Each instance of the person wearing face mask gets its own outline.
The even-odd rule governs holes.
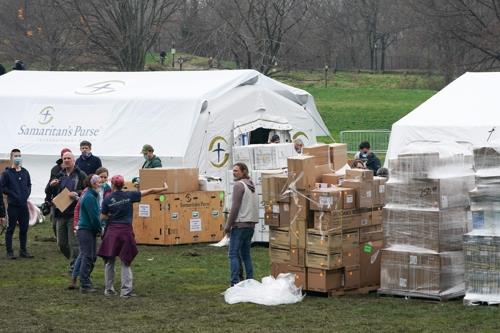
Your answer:
[[[161,160],[155,155],[154,154],[154,150],[152,146],[148,144],[145,144],[142,148],[141,153],[143,154],[145,161],[143,165],[142,164],[142,169],[151,168],[161,168],[162,166]]]
[[[70,269],[72,272],[75,259],[78,255],[78,247],[73,230],[73,224],[74,210],[80,195],[84,187],[83,182],[87,175],[76,166],[74,155],[70,152],[65,152],[62,157],[62,169],[57,178],[51,180],[50,185],[52,193],[54,197],[66,188],[69,192],[68,195],[73,202],[63,212],[56,208],[55,213],[57,232],[57,243],[60,250],[66,258],[70,260]]]
[[[92,146],[89,141],[84,140],[80,144],[80,149],[81,153],[80,157],[76,161],[76,165],[84,172],[88,175],[92,174],[96,174],[96,170],[101,167],[102,167],[102,163],[99,157],[95,156],[91,153]]]
[[[3,193],[7,195],[8,209],[7,207],[8,225],[5,237],[6,250],[8,259],[15,259],[12,243],[12,240],[16,225],[19,224],[20,258],[34,258],[27,250],[27,236],[29,225],[28,199],[31,193],[31,181],[29,172],[22,166],[22,157],[20,149],[13,149],[10,154],[10,159],[12,163],[11,167],[6,168],[1,177],[1,185]]]

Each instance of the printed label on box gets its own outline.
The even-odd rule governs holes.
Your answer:
[[[197,218],[193,219],[190,219],[190,232],[201,232],[202,230],[201,219]]]
[[[480,252],[480,256],[489,256],[489,252],[487,251],[478,251]]]
[[[139,204],[138,209],[138,216],[141,217],[150,217],[150,205],[148,204]]]
[[[279,205],[273,205],[272,208],[272,212],[276,214],[279,214],[280,213],[280,209]]]
[[[372,191],[370,190],[368,191],[366,191],[366,196],[367,198],[371,198],[372,196]]]
[[[399,283],[400,287],[406,288],[407,286],[407,279],[401,278],[400,277]]]
[[[385,193],[385,185],[379,185],[379,193]]]
[[[351,204],[353,203],[353,195],[347,195],[346,198],[346,203]]]
[[[409,257],[409,261],[410,265],[417,265],[417,256],[411,255]]]
[[[322,206],[331,206],[333,203],[333,198],[329,196],[320,196],[319,199],[319,204]]]
[[[473,211],[472,214],[473,229],[482,229],[484,226],[484,211]]]
[[[369,223],[369,219],[364,218],[364,219],[361,220],[361,225],[364,226],[368,225]]]
[[[441,207],[443,208],[447,208],[448,206],[448,200],[447,196],[443,196],[445,195],[441,196]]]
[[[370,244],[365,244],[363,248],[363,251],[366,253],[371,253],[373,250],[373,246]]]

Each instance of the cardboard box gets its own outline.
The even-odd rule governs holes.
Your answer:
[[[345,179],[342,183],[342,187],[350,188],[355,190],[356,194],[355,196],[356,200],[356,209],[363,208],[372,208],[373,204],[372,192],[373,188],[371,181],[363,181],[351,179]]]
[[[389,207],[383,209],[384,231],[384,236],[388,246],[399,244],[420,247],[438,252],[463,250],[463,235],[468,232],[469,226],[469,213],[467,208],[452,208],[444,210],[432,209],[416,209]]]
[[[325,144],[316,144],[311,146],[303,148],[303,154],[306,155],[313,156],[315,165],[328,165],[330,162],[329,149],[329,145]]]
[[[307,221],[302,219],[297,219],[292,223],[291,223],[289,228],[290,234],[290,246],[293,248],[298,248],[305,249],[306,247],[307,230],[308,228]]]
[[[345,177],[346,181],[347,179],[351,179],[363,181],[369,181],[373,180],[374,176],[374,174],[372,170],[364,169],[347,169],[346,172]]]
[[[341,288],[342,286],[342,270],[326,270],[322,269],[308,268],[307,271],[307,290],[313,291],[324,292]]]
[[[343,267],[342,255],[341,251],[337,252],[333,252],[325,254],[320,254],[307,251],[306,254],[306,265],[308,268],[331,269],[339,268]]]
[[[372,214],[369,212],[365,212],[367,213],[360,213],[359,216],[359,225],[355,227],[363,227],[368,226],[372,224]]]
[[[321,189],[316,189],[311,191],[311,210],[332,211],[346,209],[353,209],[355,206],[355,192],[353,189],[336,187]]]
[[[386,199],[385,194],[385,190],[386,186],[385,185],[387,181],[387,178],[383,177],[379,177],[377,176],[373,178],[373,188],[372,192],[374,195],[374,200],[373,204],[381,206],[385,205]]]
[[[280,227],[280,215],[278,214],[269,213],[265,213],[264,218],[264,223],[267,225],[276,227]]]
[[[270,228],[269,233],[269,242],[270,246],[275,246],[285,248],[289,248],[290,246],[290,240],[289,229],[287,228],[282,228],[278,229],[274,228]]]
[[[334,170],[337,171],[343,168],[347,163],[347,144],[341,143],[335,143],[329,145],[330,149],[330,153],[331,163],[333,167]]]
[[[344,271],[343,282],[343,286],[345,290],[359,289],[360,285],[360,270],[359,266],[355,266],[353,267],[346,267]]]
[[[280,227],[288,227],[290,224],[290,204],[286,203],[280,203],[279,206],[280,213],[279,220]]]
[[[360,245],[360,287],[373,286],[380,286],[380,273],[381,251],[384,245],[382,239],[377,241],[373,241],[362,243]]]
[[[294,186],[298,190],[309,190],[314,188],[316,181],[316,166],[314,157],[305,155],[301,155],[288,158],[288,172],[289,182],[290,186]]]
[[[373,241],[384,240],[383,227],[381,224],[377,224],[379,225],[374,225],[360,228],[360,243],[363,243]]]
[[[353,230],[351,231],[342,233],[342,247],[345,249],[354,248],[358,248],[359,246],[359,230]]]
[[[247,145],[245,146],[233,146],[232,150],[233,164],[240,162],[244,163],[251,169],[255,168],[254,167],[254,150],[253,152],[254,145]]]
[[[314,229],[308,229],[307,236],[307,250],[314,253],[325,254],[333,252],[338,252],[342,247],[342,239],[343,239],[341,234],[325,233],[320,232]]]
[[[458,286],[464,282],[464,255],[463,251],[454,251],[439,253],[431,252],[413,252],[392,250],[392,249],[382,249],[381,267],[381,289],[395,291],[399,291],[417,293],[434,296],[438,295],[450,289]]]
[[[386,200],[392,204],[400,204],[415,208],[435,208],[444,209],[469,206],[469,193],[475,186],[475,180],[473,175],[470,176],[452,177],[441,179],[413,179],[407,182],[401,182],[391,179],[386,185]]]
[[[276,278],[280,274],[285,274],[290,273],[295,275],[295,284],[297,288],[301,288],[306,291],[307,287],[307,268],[288,264],[278,263],[271,263],[271,274]]]
[[[339,185],[339,180],[340,182],[341,177],[333,173],[322,174],[322,178],[321,182],[324,183],[335,185]]]
[[[382,224],[383,220],[383,209],[381,208],[376,208],[378,209],[373,209],[371,213],[371,225],[375,225]]]
[[[350,229],[359,228],[361,222],[359,214],[355,214],[353,210],[346,210],[342,211],[330,212],[314,211],[314,228],[320,231],[324,231],[340,233],[342,229]]]
[[[290,250],[291,249],[282,247],[274,246],[270,246],[269,248],[269,252],[270,262],[273,263],[289,263],[290,261]]]
[[[355,247],[349,248],[344,248],[342,251],[342,265],[346,267],[351,266],[359,265],[360,261],[360,251],[359,246]]]
[[[299,219],[308,220],[314,214],[310,212],[310,201],[305,197],[305,194],[300,195],[295,193],[291,198],[290,205],[290,218],[292,222],[295,219]]]
[[[293,142],[292,143],[268,144],[253,145],[253,156],[254,160],[253,169],[260,170],[267,170],[278,169],[283,168],[287,166],[287,158],[296,155]]]
[[[162,205],[157,196],[147,196],[142,198],[140,203],[133,203],[133,228],[136,242],[139,244],[164,245],[166,242],[167,235],[165,225],[164,211]]]
[[[290,201],[289,194],[283,194],[288,188],[288,176],[284,174],[278,174],[274,175],[264,174],[262,177],[262,198],[265,203],[271,203],[288,202]]]
[[[140,179],[140,189],[143,190],[145,189],[163,187],[165,182],[167,183],[169,188],[165,193],[180,193],[198,191],[199,185],[198,181],[199,173],[198,168],[156,168],[152,169],[139,169]]]
[[[306,253],[305,249],[301,248],[290,248],[290,264],[296,266],[305,267],[305,253]]]

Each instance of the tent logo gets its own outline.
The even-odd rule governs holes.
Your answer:
[[[209,147],[209,151],[210,153],[214,153],[214,157],[217,156],[217,160],[215,161],[211,160],[210,162],[213,166],[217,168],[221,168],[225,166],[227,163],[229,159],[229,155],[226,150],[227,148],[227,143],[226,139],[221,136],[215,136],[210,142]]]
[[[300,132],[296,132],[293,136],[292,139],[294,140],[300,137],[300,136],[304,136],[308,141],[309,139],[306,133],[302,131],[298,131]]]
[[[53,114],[53,112],[56,110],[51,106],[50,106],[43,108],[39,113],[40,117],[38,121],[39,124],[44,125],[45,125],[49,123],[54,119]]]
[[[110,80],[109,81],[105,81],[94,83],[86,86],[74,92],[77,94],[82,95],[100,95],[114,92],[125,85],[125,81],[115,80]]]

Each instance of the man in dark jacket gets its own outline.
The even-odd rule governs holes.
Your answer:
[[[56,208],[55,213],[57,232],[57,243],[60,250],[66,258],[70,259],[70,266],[72,266],[76,257],[78,256],[78,246],[73,229],[73,224],[74,210],[78,199],[84,188],[84,180],[87,175],[75,165],[75,160],[74,155],[70,152],[63,153],[62,171],[59,173],[58,178],[54,179],[49,183],[54,197],[66,188],[69,192],[68,195],[73,201],[71,205],[63,211]]]
[[[62,170],[62,158],[63,154],[67,152],[71,152],[70,148],[63,148],[60,154],[60,158],[56,161],[56,165],[51,168],[49,180],[46,186],[45,191],[46,196],[44,201],[51,204],[53,197],[53,191],[50,185],[51,181],[58,178],[60,173]],[[51,206],[50,219],[52,223],[52,227],[53,231],[55,237],[57,237],[56,227],[55,214],[55,208],[52,204]]]
[[[86,173],[87,175],[94,174],[98,168],[102,167],[102,163],[99,157],[93,155],[91,151],[92,147],[91,143],[85,140],[80,143],[81,156],[76,160],[76,164],[80,170]]]
[[[12,259],[16,259],[12,245],[12,240],[16,225],[19,224],[20,257],[25,258],[34,258],[27,250],[27,234],[29,226],[29,220],[28,199],[31,193],[31,181],[29,172],[22,166],[22,157],[20,149],[12,149],[10,156],[12,167],[7,167],[3,173],[0,181],[3,192],[7,195],[8,207],[7,211],[8,215],[8,225],[5,238],[7,254],[7,258]]]

